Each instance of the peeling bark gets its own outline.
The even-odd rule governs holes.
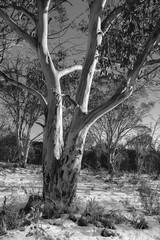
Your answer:
[[[44,198],[48,197],[57,201],[61,201],[64,204],[69,206],[76,194],[77,185],[78,177],[80,173],[82,156],[83,156],[83,151],[86,135],[88,130],[89,129],[85,128],[81,130],[72,128],[69,133],[66,139],[64,147],[60,144],[58,144],[59,149],[55,151],[53,139],[51,143],[50,136],[47,137],[47,128],[46,131],[46,138],[44,142],[43,151],[43,196]],[[62,153],[57,155],[57,152]],[[73,125],[74,127],[74,122]]]

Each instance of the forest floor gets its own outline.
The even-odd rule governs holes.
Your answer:
[[[160,177],[155,180],[153,176],[145,175],[138,176],[134,174],[128,174],[126,173],[120,176],[115,176],[112,180],[110,177],[105,171],[98,172],[94,172],[86,170],[82,170],[79,179],[77,194],[77,199],[84,208],[88,201],[97,202],[104,207],[106,213],[113,212],[126,218],[128,221],[116,223],[114,229],[107,230],[113,235],[109,237],[102,236],[103,226],[95,226],[92,224],[86,224],[86,226],[79,226],[77,223],[70,220],[64,215],[56,220],[52,219],[44,219],[20,229],[9,230],[6,234],[0,237],[0,239],[7,240],[11,239],[16,240],[21,240],[25,239],[32,240],[36,239],[55,240],[64,240],[68,239],[73,240],[83,239],[85,240],[89,239],[98,240],[102,239],[123,240],[160,240]],[[31,166],[25,169],[17,168],[5,168],[0,163],[0,213],[2,210],[5,196],[6,198],[6,203],[18,208],[23,208],[26,206],[29,196],[35,194],[40,194],[42,191],[42,172],[40,167],[35,166]],[[143,224],[139,228],[138,221],[147,223],[147,227],[143,230]]]

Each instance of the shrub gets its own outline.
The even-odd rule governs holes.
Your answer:
[[[19,212],[19,210],[14,207],[16,206],[9,206],[11,207],[7,207],[5,210],[5,219],[7,230],[17,229],[21,224],[22,220],[20,217]]]
[[[108,211],[106,214],[105,208],[99,204],[99,202],[95,200],[95,198],[92,199],[91,199],[86,203],[86,207],[84,212],[82,213],[82,217],[83,217],[87,218],[84,220],[88,223],[94,224],[97,227],[103,227],[111,229],[115,229],[115,224],[119,224],[125,222],[126,220],[127,219],[120,214],[121,213],[117,213],[114,211]]]
[[[83,155],[82,162],[82,169],[86,168],[90,168],[94,170],[98,170],[100,166],[99,160],[97,156],[95,151],[85,151]]]
[[[95,198],[92,199],[88,200],[87,204],[86,202],[86,207],[82,215],[90,218],[90,221],[93,222],[96,220],[99,220],[102,215],[103,217],[104,211],[105,210],[103,206],[100,205],[98,201],[95,200]]]
[[[141,181],[141,184],[138,189],[140,198],[141,198],[141,200],[145,210],[146,210],[149,215],[159,215],[160,213],[160,197],[158,193],[159,192],[150,188],[152,187],[147,186],[147,183],[143,181],[142,183]]]
[[[16,162],[18,158],[17,145],[17,141],[16,136],[15,134],[11,132],[12,133],[10,133],[6,135],[2,138],[0,140],[0,151],[1,161],[4,162]]]
[[[136,217],[138,218],[133,218],[135,219],[131,221],[131,224],[135,227],[133,228],[140,229],[148,229],[149,228],[148,223],[145,219],[144,217]]]
[[[32,142],[30,149],[30,152],[32,149],[32,156],[30,155],[29,154],[28,163],[39,165],[43,164],[42,163],[42,159],[43,143],[41,142],[36,141]]]

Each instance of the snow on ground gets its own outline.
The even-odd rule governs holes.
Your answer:
[[[147,181],[147,185],[148,185],[160,192],[160,180],[153,181],[149,176],[143,175],[139,181],[135,178],[136,181],[134,183],[134,176],[130,174],[125,174],[122,176],[114,179],[114,181],[108,181],[107,172],[95,173],[83,170],[80,176],[78,186],[77,195],[85,205],[86,200],[95,198],[98,201],[105,207],[106,211],[110,210],[114,210],[129,218],[133,218],[133,214],[128,210],[129,206],[133,207],[136,213],[142,216],[146,215],[143,210],[138,191],[137,190],[142,181]],[[149,224],[149,229],[142,230],[133,228],[134,227],[127,224],[122,224],[116,225],[116,230],[112,231],[116,233],[116,237],[104,237],[100,236],[102,229],[91,225],[82,228],[70,220],[59,219],[59,224],[54,225],[48,220],[43,220],[39,223],[37,231],[36,229],[31,230],[29,226],[24,229],[8,231],[6,235],[0,237],[0,239],[7,240],[11,239],[16,240],[21,240],[45,239],[51,240],[52,238],[56,240],[66,239],[75,240],[105,239],[120,240],[160,240],[160,223],[157,221],[156,216],[145,216]],[[42,175],[40,167],[33,167],[29,169],[18,169],[20,168],[12,169],[0,169],[0,209],[1,211],[5,195],[7,198],[7,204],[12,203],[18,207],[21,208],[25,206],[28,199],[28,194],[33,193],[42,193]]]

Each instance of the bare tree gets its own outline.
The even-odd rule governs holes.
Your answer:
[[[102,116],[122,103],[132,94],[133,88],[141,70],[144,66],[151,51],[157,45],[160,35],[160,19],[154,18],[154,22],[151,31],[147,34],[141,43],[141,49],[129,68],[127,68],[122,83],[121,81],[115,92],[110,98],[105,100],[101,105],[97,106],[92,110],[88,112],[88,106],[91,87],[94,74],[99,58],[99,54],[101,49],[102,39],[109,34],[109,30],[113,27],[118,28],[117,24],[121,25],[121,21],[117,21],[119,16],[124,17],[122,9],[126,9],[129,13],[133,13],[132,8],[128,5],[123,4],[119,5],[115,5],[108,11],[104,11],[105,6],[109,7],[109,1],[105,0],[99,0],[89,1],[89,18],[87,42],[87,49],[83,66],[74,65],[67,68],[58,70],[55,63],[55,59],[52,59],[49,49],[48,39],[51,23],[54,29],[54,23],[50,21],[49,14],[53,14],[59,5],[69,1],[56,1],[46,0],[26,1],[1,2],[0,15],[3,19],[2,26],[7,26],[11,29],[32,48],[39,59],[46,83],[47,89],[47,97],[45,98],[40,92],[21,83],[17,83],[2,71],[0,73],[4,80],[10,84],[13,84],[28,91],[39,99],[45,116],[45,120],[43,140],[43,194],[44,198],[48,197],[52,199],[63,201],[67,206],[71,203],[76,193],[77,182],[80,171],[84,145],[87,133],[90,127]],[[64,139],[63,138],[63,112],[62,99],[66,96],[61,90],[61,81],[62,77],[76,70],[82,69],[81,75],[78,86],[75,99],[71,99],[74,109],[73,116],[70,127]]]

